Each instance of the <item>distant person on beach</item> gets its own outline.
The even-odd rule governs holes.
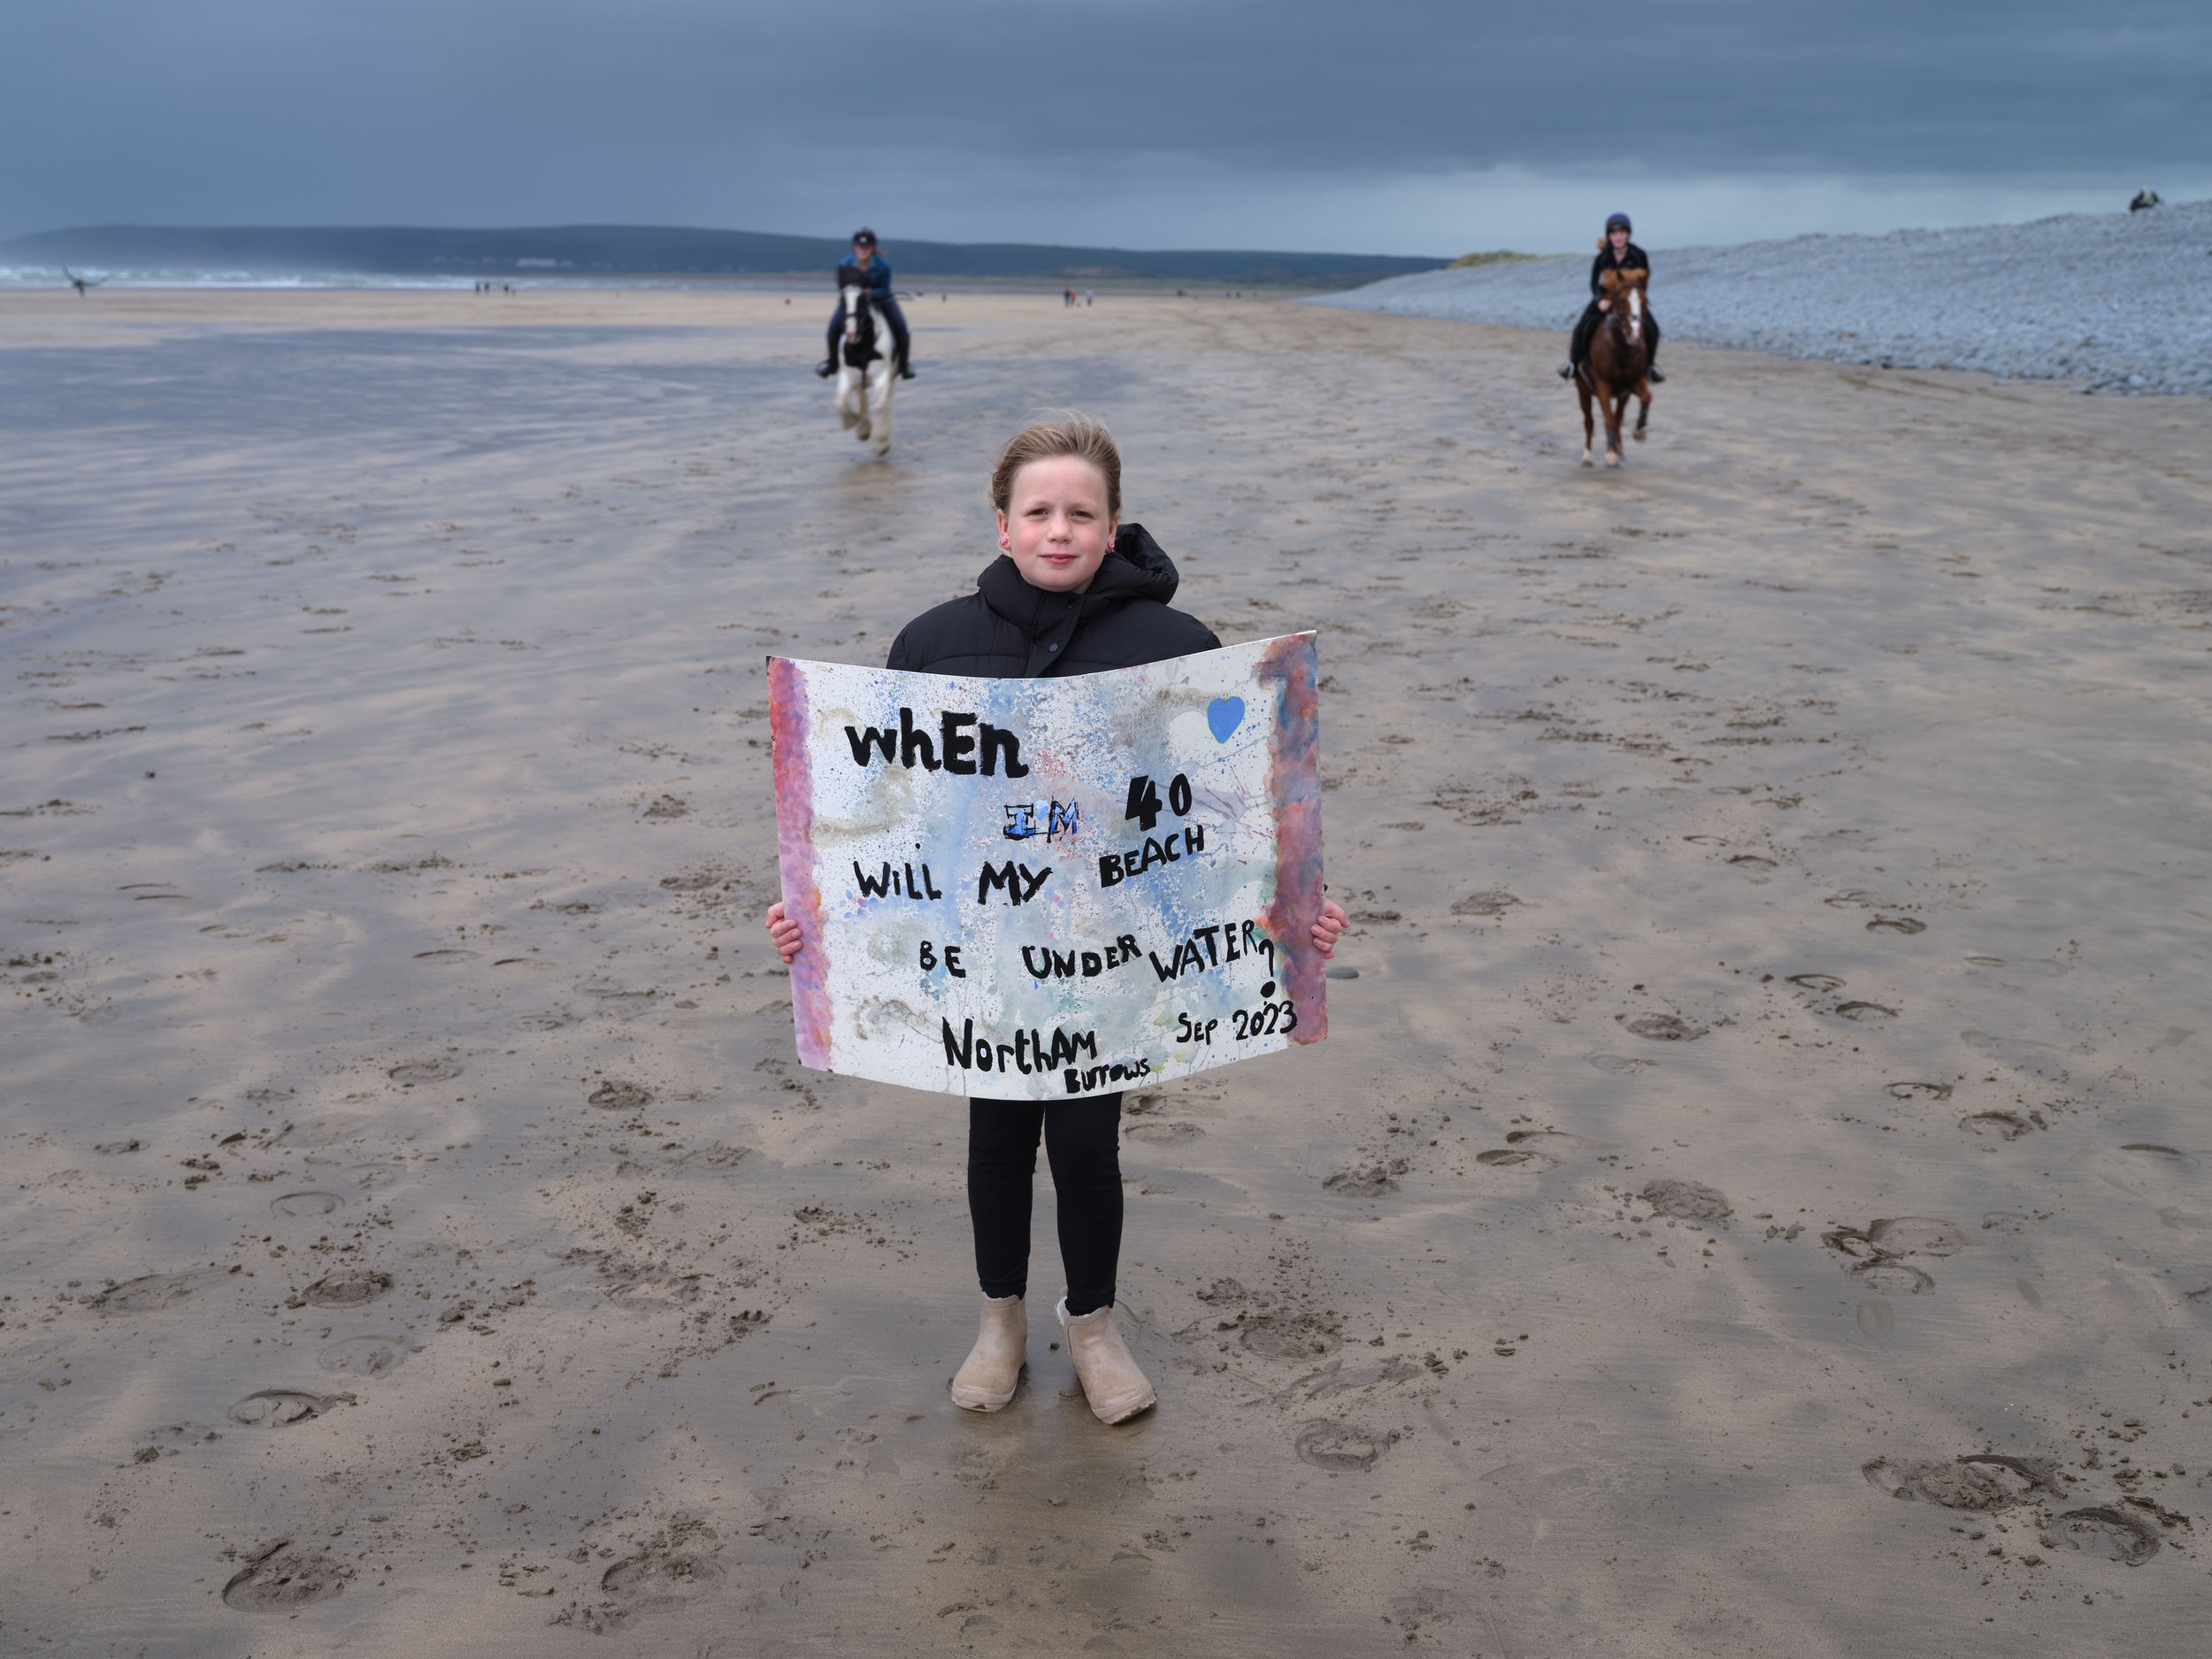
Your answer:
[[[1571,334],[1570,361],[1557,372],[1561,378],[1571,380],[1585,363],[1590,339],[1602,314],[1610,310],[1612,301],[1602,293],[1602,277],[1609,270],[1649,272],[1648,257],[1632,241],[1632,227],[1628,214],[1617,211],[1609,216],[1591,270],[1589,284],[1592,297]],[[1655,367],[1655,353],[1661,340],[1658,322],[1647,307],[1643,320],[1652,365],[1647,378],[1654,383],[1663,383],[1665,377]]]
[[[1003,448],[990,481],[1002,552],[979,575],[975,590],[910,620],[893,642],[886,666],[907,672],[1012,679],[1089,674],[1218,649],[1219,639],[1194,618],[1168,606],[1179,586],[1175,565],[1141,526],[1121,524],[1120,456],[1105,427],[1079,416],[1027,427]],[[950,1384],[954,1402],[968,1409],[995,1412],[1013,1399],[1025,1360],[1032,1199],[1036,1153],[1041,1134],[1058,1200],[1058,1235],[1067,1287],[1056,1310],[1074,1370],[1094,1416],[1110,1425],[1151,1408],[1157,1396],[1112,1323],[1124,1218],[1118,1152],[1120,1093],[1064,1100],[970,1099],[967,1187],[982,1306],[979,1338]],[[801,950],[801,931],[780,901],[767,911],[765,927],[787,964]],[[1328,957],[1348,918],[1332,901],[1310,931],[1314,948]]]
[[[877,237],[873,230],[864,227],[854,234],[850,252],[841,260],[837,271],[839,299],[829,326],[827,357],[816,372],[825,379],[836,375],[847,313],[845,293],[848,287],[867,288],[872,306],[887,320],[894,338],[894,363],[901,378],[910,380],[916,378],[909,361],[910,340],[908,326],[893,292],[891,267],[879,253]]]

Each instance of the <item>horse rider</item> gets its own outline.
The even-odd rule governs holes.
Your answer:
[[[1572,332],[1569,363],[1557,371],[1561,378],[1571,380],[1586,362],[1589,342],[1602,314],[1611,309],[1613,300],[1603,293],[1602,278],[1609,270],[1641,271],[1648,277],[1649,261],[1645,252],[1632,241],[1632,225],[1627,213],[1616,212],[1609,215],[1591,269],[1589,283],[1592,298]],[[1654,383],[1663,383],[1665,377],[1655,367],[1655,355],[1661,335],[1655,319],[1647,306],[1643,318],[1649,360],[1648,379]]]
[[[853,234],[850,252],[841,259],[836,272],[840,296],[827,332],[827,357],[816,372],[825,379],[837,373],[847,314],[845,290],[849,286],[867,288],[873,308],[887,321],[894,339],[894,365],[902,379],[916,378],[909,362],[910,332],[894,294],[890,265],[879,254],[875,232],[864,227]]]

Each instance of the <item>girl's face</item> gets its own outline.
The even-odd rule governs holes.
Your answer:
[[[1118,524],[1108,512],[1106,480],[1097,467],[1076,456],[1058,456],[1030,462],[1014,476],[1007,511],[996,514],[1002,545],[1029,584],[1048,593],[1086,591],[1112,545]]]
[[[1613,250],[1617,253],[1624,250],[1630,242],[1630,233],[1626,228],[1616,227],[1608,233],[1609,241]]]

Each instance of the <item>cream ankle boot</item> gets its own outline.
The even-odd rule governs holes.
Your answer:
[[[1080,1317],[1070,1317],[1064,1296],[1055,1310],[1068,1340],[1070,1356],[1087,1398],[1095,1416],[1108,1425],[1121,1423],[1153,1407],[1157,1396],[1114,1326],[1110,1305]]]
[[[1025,1360],[1026,1322],[1025,1300],[1020,1296],[983,1300],[979,1333],[972,1349],[952,1380],[949,1390],[956,1404],[966,1409],[988,1412],[1001,1409],[1013,1399]]]

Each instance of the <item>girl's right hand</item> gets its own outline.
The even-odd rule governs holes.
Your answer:
[[[766,914],[764,923],[773,946],[787,964],[792,961],[802,949],[802,933],[797,921],[787,918],[784,903],[780,901],[771,906]]]

